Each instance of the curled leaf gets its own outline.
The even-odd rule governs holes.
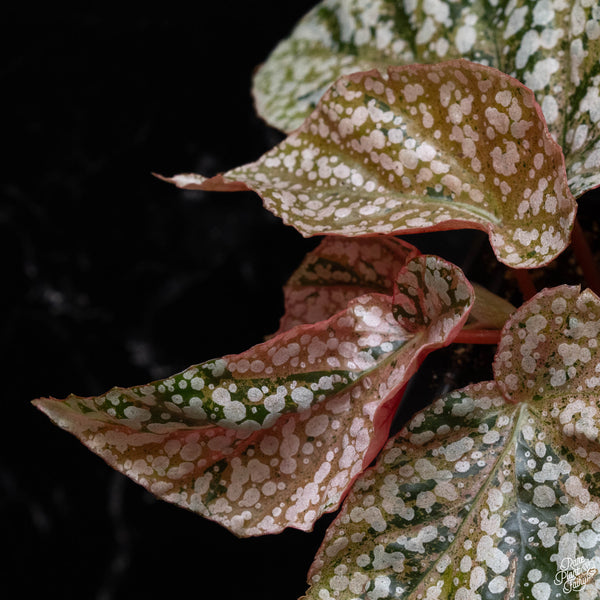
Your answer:
[[[542,107],[551,132],[564,150],[571,191],[578,196],[600,184],[600,75],[598,58],[600,54],[600,13],[596,2],[581,0],[559,2],[524,0],[507,3],[489,3],[483,0],[460,0],[456,2],[419,0],[373,0],[366,8],[360,0],[325,0],[304,17],[288,39],[281,42],[254,76],[254,93],[257,110],[271,124],[287,132],[295,130],[312,111],[330,84],[342,75],[374,68],[386,69],[389,65],[438,62],[449,59],[462,58],[497,68],[519,80],[534,91]]]
[[[568,188],[561,150],[549,134],[532,92],[515,80],[494,69],[461,60],[431,65],[416,65],[390,68],[386,77],[375,71],[354,74],[338,79],[300,129],[257,161],[210,179],[185,174],[166,180],[190,189],[238,189],[241,183],[261,195],[266,207],[305,235],[332,234],[352,236],[466,228],[486,230],[497,258],[512,267],[525,268],[541,266],[553,260],[568,244],[577,206]]]
[[[596,347],[600,309],[600,298],[565,286],[541,293],[517,311],[506,326],[499,349],[495,375],[500,381],[475,384],[450,394],[418,413],[398,436],[388,442],[374,467],[359,477],[330,529],[309,573],[311,586],[306,599],[511,597],[527,599],[570,598],[573,591],[587,599],[597,598],[600,591],[600,536],[597,531],[600,517],[600,383],[588,375],[600,369]],[[529,349],[536,357],[539,372],[558,373],[561,368],[573,366],[575,370],[559,387],[543,377],[536,378],[516,357],[529,356]],[[521,384],[513,389],[506,381],[510,368],[515,371]],[[507,390],[512,394],[518,389],[517,403],[510,403],[503,397]],[[542,320],[553,315],[553,327],[540,327]]]
[[[366,293],[379,293],[393,296],[395,276],[400,266],[404,265],[419,254],[415,247],[396,238],[384,236],[368,238],[347,238],[332,236],[325,238],[317,248],[306,256],[301,265],[293,274],[284,287],[285,311],[280,323],[279,332],[286,331],[297,325],[313,323],[324,320],[346,307],[350,301]]]
[[[472,299],[472,289],[458,269],[436,257],[417,257],[397,269],[393,296],[374,292],[352,299],[344,309],[317,323],[296,326],[245,352],[192,367],[168,379],[129,389],[116,388],[96,398],[39,399],[34,403],[58,425],[74,434],[90,449],[157,496],[208,517],[241,536],[275,533],[288,526],[309,531],[319,515],[336,509],[349,486],[384,444],[402,388],[425,353],[450,342],[466,319]]]

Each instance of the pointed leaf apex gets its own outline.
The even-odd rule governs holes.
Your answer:
[[[153,172],[154,176],[161,180],[174,185],[182,189],[191,190],[214,191],[246,191],[250,188],[244,184],[236,181],[229,181],[221,174],[208,178],[198,174],[192,173],[184,173],[169,177],[163,176]]]

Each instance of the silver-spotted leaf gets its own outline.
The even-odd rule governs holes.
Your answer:
[[[345,308],[324,321],[295,327],[241,354],[203,363],[165,380],[129,389],[116,388],[97,398],[39,399],[34,403],[58,425],[72,433],[111,465],[160,497],[208,517],[241,536],[275,533],[288,526],[309,531],[320,514],[335,510],[353,480],[368,465],[386,441],[390,422],[401,396],[400,391],[425,353],[450,342],[464,324],[472,299],[472,289],[458,268],[434,257],[417,257],[398,271],[393,295],[372,293],[351,300]]]
[[[280,43],[255,75],[254,94],[258,111],[272,125],[288,132],[297,128],[311,112],[328,86],[341,75],[376,67],[382,69],[390,65],[438,62],[461,57],[497,68],[515,77],[534,91],[554,137],[564,149],[572,193],[579,195],[600,184],[600,8],[596,0],[523,0],[490,2],[486,0],[325,0],[303,18],[289,38]]]
[[[284,287],[285,310],[277,334],[298,325],[313,323],[324,320],[341,310],[353,299],[367,293],[380,293],[393,295],[397,269],[419,254],[415,247],[398,238],[387,236],[348,238],[327,235],[316,249],[307,254],[299,268],[294,272]],[[477,283],[471,282],[475,295],[464,330],[500,330],[516,309],[513,305]]]
[[[495,69],[460,60],[443,63],[390,68],[386,77],[375,71],[357,73],[341,78],[332,86],[301,128],[257,161],[210,179],[187,174],[166,179],[181,187],[193,189],[240,189],[241,183],[261,195],[266,207],[306,236],[326,234],[353,236],[464,228],[475,228],[487,231],[498,259],[512,267],[527,268],[545,265],[568,245],[577,205],[568,188],[562,151],[550,136],[532,92],[517,81]]]
[[[519,402],[532,397],[560,396],[575,385],[583,395],[600,397],[600,303],[597,296],[589,290],[579,291],[578,287],[562,286],[542,291],[527,304],[527,312],[517,321],[509,320],[503,333],[494,364],[494,375],[505,396],[512,402]]]
[[[559,389],[545,381],[547,393],[538,394],[537,385],[528,386],[530,372],[516,361],[512,367],[524,384],[518,403],[508,402],[504,396],[506,370],[511,368],[505,355],[495,373],[502,381],[475,384],[447,395],[413,417],[410,423],[386,445],[375,466],[357,479],[310,570],[308,599],[434,598],[439,600],[462,598],[538,600],[560,598],[596,599],[600,594],[600,524],[600,392],[582,368]],[[531,331],[540,315],[553,313],[564,318],[561,334],[537,328],[537,334],[547,339],[539,370],[555,371],[564,364],[563,345],[572,343],[573,334],[583,347],[596,347],[600,309],[599,298],[565,286],[541,293],[517,311],[506,325],[498,356],[513,350],[517,357],[529,342],[516,342],[520,330]],[[584,364],[600,371],[600,359],[595,352]]]

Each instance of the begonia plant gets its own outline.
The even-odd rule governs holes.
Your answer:
[[[211,177],[189,173],[161,178],[183,188],[218,192],[254,190],[268,209],[306,236],[323,236],[318,246],[303,260],[284,288],[285,308],[278,330],[247,351],[195,365],[169,378],[130,388],[114,388],[99,397],[40,398],[34,404],[112,466],[160,497],[219,523],[240,537],[274,534],[290,527],[309,532],[321,515],[339,510],[310,569],[306,600],[460,599],[600,597],[600,430],[600,285],[594,256],[576,219],[578,197],[600,184],[600,6],[591,0],[456,0],[325,0],[309,13],[257,71],[253,87],[257,109],[266,121],[289,135],[257,161]],[[429,353],[458,342],[497,344],[492,379],[452,391],[416,413],[390,438],[390,428],[409,382]],[[506,298],[470,281],[458,267],[440,257],[420,253],[402,234],[475,228],[486,232],[496,258],[519,277],[524,302],[516,309]],[[563,284],[535,291],[527,269],[549,267],[572,245],[591,290]]]

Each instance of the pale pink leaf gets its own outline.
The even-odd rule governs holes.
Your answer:
[[[415,247],[399,239],[386,236],[355,238],[346,238],[327,235],[316,249],[307,255],[300,266],[292,275],[284,287],[285,311],[280,323],[279,333],[285,331],[297,325],[313,323],[324,320],[346,307],[350,301],[364,294],[373,292],[392,295],[397,272],[411,259],[420,254]]]
[[[288,526],[309,531],[320,514],[335,510],[354,479],[372,460],[385,442],[402,388],[426,353],[452,341],[464,323],[472,300],[472,288],[457,268],[433,256],[416,257],[397,272],[393,295],[375,293],[359,296],[325,321],[295,327],[243,353],[198,365],[170,378],[135,388],[116,388],[96,398],[39,399],[34,403],[56,423],[69,431],[111,465],[162,498],[206,516],[241,536],[275,533]]]

